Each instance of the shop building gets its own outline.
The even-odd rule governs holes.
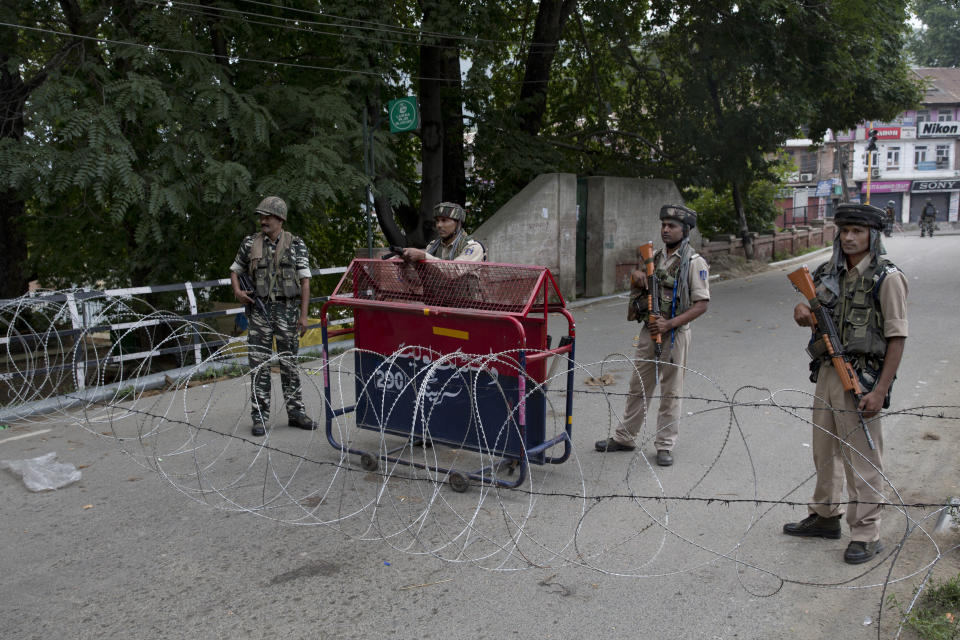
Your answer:
[[[814,211],[832,215],[832,208],[840,201],[845,182],[849,200],[869,203],[882,208],[892,202],[900,223],[917,223],[921,211],[928,199],[937,207],[939,221],[957,223],[960,200],[960,68],[917,68],[912,71],[928,86],[923,102],[917,109],[905,111],[891,122],[867,121],[849,131],[828,132],[822,147],[811,149],[809,140],[790,140],[785,148],[802,170],[781,194],[780,206],[786,211],[802,206],[808,215]],[[869,133],[876,130],[876,149],[868,153]]]

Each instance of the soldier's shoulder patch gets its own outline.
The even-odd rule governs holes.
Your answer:
[[[464,251],[464,255],[472,255],[474,251],[474,247],[470,246],[468,246]]]
[[[888,274],[894,273],[900,271],[900,269],[895,265],[890,264],[885,267],[885,272]]]
[[[708,278],[708,271],[704,269],[699,271],[699,277],[701,281],[706,281]]]

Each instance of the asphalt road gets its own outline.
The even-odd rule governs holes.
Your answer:
[[[592,443],[614,429],[631,371],[627,360],[638,325],[625,322],[625,299],[613,298],[576,308],[578,366],[574,395],[574,456],[562,465],[535,467],[522,491],[491,491],[475,487],[460,495],[422,473],[409,480],[401,468],[389,480],[342,461],[321,435],[288,428],[276,418],[265,449],[248,438],[245,380],[226,381],[124,403],[135,412],[94,407],[87,411],[32,419],[0,431],[0,459],[23,459],[56,450],[60,460],[83,467],[81,482],[55,491],[32,494],[9,472],[0,472],[0,626],[3,638],[493,638],[893,638],[897,609],[880,605],[892,592],[904,603],[933,561],[935,575],[957,575],[959,535],[932,537],[914,528],[898,556],[850,568],[840,560],[848,539],[829,541],[785,538],[781,524],[804,517],[802,503],[812,491],[809,414],[811,384],[806,380],[805,331],[792,324],[791,309],[800,299],[786,280],[787,266],[746,278],[712,283],[710,311],[695,322],[676,465],[666,469],[651,466],[642,455],[594,453]],[[897,236],[887,242],[890,256],[908,275],[910,336],[885,429],[889,499],[939,503],[960,493],[956,462],[960,344],[956,327],[960,237]],[[910,526],[931,530],[930,509],[890,509],[884,510],[883,538],[892,553]],[[469,455],[436,448],[415,453],[425,459],[467,461]],[[550,429],[561,428],[563,392],[553,387]],[[315,407],[321,377],[305,376]],[[613,384],[597,388],[585,380],[609,373]],[[365,432],[350,437],[375,449],[376,437]]]

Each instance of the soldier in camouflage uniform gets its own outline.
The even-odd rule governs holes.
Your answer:
[[[289,426],[310,430],[316,429],[318,425],[306,415],[296,359],[300,337],[308,327],[309,281],[311,274],[307,247],[302,239],[281,228],[288,215],[286,203],[280,197],[270,196],[261,201],[255,211],[260,220],[261,231],[244,239],[230,269],[233,292],[237,300],[244,303],[249,321],[248,349],[251,372],[251,399],[252,435],[264,436],[270,412],[271,382],[269,366],[261,366],[270,359],[275,338],[280,361],[282,390],[284,395]]]

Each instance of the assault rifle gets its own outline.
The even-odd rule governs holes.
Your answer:
[[[659,316],[661,312],[659,304],[660,300],[659,283],[655,273],[653,242],[649,242],[639,247],[639,251],[644,263],[644,266],[647,278],[647,308],[649,317]],[[656,358],[659,359],[662,353],[662,337],[658,332],[654,337]]]
[[[382,255],[380,259],[385,260],[390,259],[396,257],[403,257],[404,248],[396,245],[390,245],[390,251]]]
[[[858,377],[846,356],[836,327],[827,309],[822,306],[817,297],[815,287],[808,266],[804,266],[788,274],[788,278],[801,295],[806,298],[814,317],[814,325],[812,329],[815,335],[819,334],[824,343],[832,365],[839,377],[843,388],[852,394],[858,417],[871,450],[875,451],[876,447],[859,406],[864,393]]]
[[[247,272],[242,274],[238,274],[238,283],[241,289],[247,293],[254,301],[261,313],[266,317],[268,314],[264,302],[256,293],[255,288],[251,277]]]

